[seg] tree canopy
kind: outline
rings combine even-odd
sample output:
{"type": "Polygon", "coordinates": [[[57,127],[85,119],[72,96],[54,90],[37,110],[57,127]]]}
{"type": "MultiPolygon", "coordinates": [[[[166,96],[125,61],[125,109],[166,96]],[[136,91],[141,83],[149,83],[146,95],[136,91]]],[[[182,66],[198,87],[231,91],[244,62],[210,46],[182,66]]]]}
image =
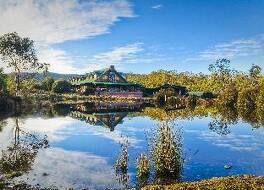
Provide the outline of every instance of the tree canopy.
{"type": "Polygon", "coordinates": [[[28,38],[24,38],[19,36],[16,32],[12,32],[14,33],[9,33],[5,34],[0,37],[0,50],[1,60],[15,73],[16,91],[19,91],[20,80],[20,76],[21,72],[34,72],[37,70],[43,69],[45,65],[39,62],[37,57],[36,52],[34,45],[34,41],[28,38]]]}

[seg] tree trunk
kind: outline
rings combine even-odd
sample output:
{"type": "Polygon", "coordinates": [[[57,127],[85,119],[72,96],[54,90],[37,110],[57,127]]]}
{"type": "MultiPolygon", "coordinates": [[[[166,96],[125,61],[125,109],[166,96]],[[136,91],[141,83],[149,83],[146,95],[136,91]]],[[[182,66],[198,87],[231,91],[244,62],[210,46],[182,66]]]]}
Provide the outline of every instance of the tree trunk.
{"type": "Polygon", "coordinates": [[[15,77],[16,91],[15,89],[16,93],[16,97],[18,95],[20,88],[20,74],[18,71],[15,76],[15,77]]]}

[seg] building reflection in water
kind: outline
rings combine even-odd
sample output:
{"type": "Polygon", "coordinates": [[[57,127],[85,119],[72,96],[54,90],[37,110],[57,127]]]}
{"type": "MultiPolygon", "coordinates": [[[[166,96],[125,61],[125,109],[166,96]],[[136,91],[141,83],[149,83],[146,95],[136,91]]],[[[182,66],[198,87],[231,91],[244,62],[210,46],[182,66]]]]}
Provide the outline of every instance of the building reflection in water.
{"type": "Polygon", "coordinates": [[[132,103],[116,102],[112,103],[104,102],[95,102],[91,103],[87,103],[72,105],[71,109],[70,116],[86,122],[92,125],[98,126],[102,126],[110,129],[110,131],[113,131],[117,125],[123,121],[123,118],[125,118],[129,112],[137,112],[142,111],[143,107],[144,107],[142,103],[132,103]]]}

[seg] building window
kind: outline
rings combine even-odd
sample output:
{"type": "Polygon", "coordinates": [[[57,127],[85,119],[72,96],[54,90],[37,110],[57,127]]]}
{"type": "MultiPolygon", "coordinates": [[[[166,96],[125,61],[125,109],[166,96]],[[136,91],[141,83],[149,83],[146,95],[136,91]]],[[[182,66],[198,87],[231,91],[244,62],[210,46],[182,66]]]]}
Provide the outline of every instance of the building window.
{"type": "Polygon", "coordinates": [[[112,82],[116,82],[116,77],[114,72],[110,72],[109,75],[109,81],[112,82]]]}

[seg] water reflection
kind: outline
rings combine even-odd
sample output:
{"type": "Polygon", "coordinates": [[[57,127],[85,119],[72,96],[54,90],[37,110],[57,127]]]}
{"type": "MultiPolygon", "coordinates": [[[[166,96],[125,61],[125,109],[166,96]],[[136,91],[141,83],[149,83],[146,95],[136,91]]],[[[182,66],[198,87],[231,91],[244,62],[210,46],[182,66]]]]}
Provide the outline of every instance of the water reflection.
{"type": "MultiPolygon", "coordinates": [[[[233,108],[201,107],[178,109],[166,109],[152,105],[145,105],[141,103],[99,103],[91,103],[60,105],[40,109],[36,108],[29,109],[18,116],[16,114],[0,121],[0,139],[2,143],[0,147],[2,151],[0,172],[4,174],[12,173],[11,178],[14,183],[25,182],[32,185],[39,184],[44,187],[53,185],[60,189],[72,187],[76,189],[87,188],[94,189],[117,188],[123,187],[136,186],[136,159],[140,154],[148,151],[148,139],[146,139],[146,132],[153,131],[153,126],[160,122],[169,120],[177,123],[183,130],[182,156],[190,158],[185,160],[181,170],[180,180],[196,180],[216,176],[221,176],[245,173],[263,175],[264,171],[263,161],[264,157],[264,141],[263,118],[257,114],[248,115],[244,117],[244,113],[233,108]],[[127,172],[123,175],[116,175],[113,166],[120,151],[120,142],[123,136],[127,137],[130,144],[128,148],[129,158],[127,172]],[[226,170],[222,167],[226,164],[232,164],[232,170],[226,170]]],[[[165,180],[156,178],[156,182],[162,182],[165,180]]],[[[153,172],[150,176],[155,180],[153,172]]]]}
{"type": "Polygon", "coordinates": [[[1,154],[0,161],[0,169],[1,173],[5,175],[6,178],[12,179],[16,177],[20,176],[30,171],[37,155],[39,150],[43,148],[47,148],[49,145],[49,143],[46,136],[40,136],[37,134],[27,132],[20,128],[19,119],[15,117],[14,122],[13,136],[9,145],[3,149],[1,154]]]}
{"type": "Polygon", "coordinates": [[[123,118],[125,118],[129,112],[134,112],[141,111],[144,104],[140,103],[130,103],[132,104],[122,102],[110,103],[96,102],[98,103],[86,103],[74,105],[71,106],[71,110],[70,115],[71,116],[78,119],[83,120],[91,125],[102,126],[106,127],[110,129],[110,131],[113,131],[116,125],[122,123],[123,118]]]}

